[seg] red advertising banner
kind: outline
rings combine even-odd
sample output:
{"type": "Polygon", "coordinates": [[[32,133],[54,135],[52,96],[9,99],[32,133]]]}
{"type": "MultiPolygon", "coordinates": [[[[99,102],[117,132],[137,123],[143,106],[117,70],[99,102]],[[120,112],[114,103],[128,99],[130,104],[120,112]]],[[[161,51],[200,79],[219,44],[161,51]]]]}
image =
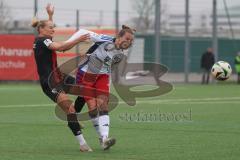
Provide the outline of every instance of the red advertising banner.
{"type": "Polygon", "coordinates": [[[0,80],[38,80],[38,76],[32,47],[33,47],[34,35],[0,35],[0,80]]]}

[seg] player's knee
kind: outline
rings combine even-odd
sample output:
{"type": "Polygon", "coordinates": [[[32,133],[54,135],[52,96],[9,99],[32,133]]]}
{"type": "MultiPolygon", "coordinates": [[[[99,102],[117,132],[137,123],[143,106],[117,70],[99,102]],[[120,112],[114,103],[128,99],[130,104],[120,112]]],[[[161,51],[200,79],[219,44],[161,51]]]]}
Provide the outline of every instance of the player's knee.
{"type": "Polygon", "coordinates": [[[66,93],[65,95],[65,91],[64,93],[63,91],[59,93],[57,97],[57,103],[58,103],[65,100],[69,99],[67,95],[66,93]]]}
{"type": "Polygon", "coordinates": [[[107,106],[108,104],[108,99],[109,101],[108,96],[104,95],[101,95],[97,97],[97,106],[101,108],[103,106],[107,106]]]}
{"type": "Polygon", "coordinates": [[[58,94],[56,102],[57,102],[57,104],[61,107],[65,107],[63,108],[67,107],[66,108],[70,106],[72,103],[72,102],[64,92],[62,92],[58,94]]]}
{"type": "Polygon", "coordinates": [[[88,109],[90,111],[91,111],[97,108],[97,104],[95,99],[91,99],[87,101],[88,109]]]}
{"type": "Polygon", "coordinates": [[[63,100],[57,103],[59,105],[57,106],[61,106],[60,107],[66,114],[75,113],[75,111],[73,103],[71,100],[66,99],[64,100],[63,100]]]}

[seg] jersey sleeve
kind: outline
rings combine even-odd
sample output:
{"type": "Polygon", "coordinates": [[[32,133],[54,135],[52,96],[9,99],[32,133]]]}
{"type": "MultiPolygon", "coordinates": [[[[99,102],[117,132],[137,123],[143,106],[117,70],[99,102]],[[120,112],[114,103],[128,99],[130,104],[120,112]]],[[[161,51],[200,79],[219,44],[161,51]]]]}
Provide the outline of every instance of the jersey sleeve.
{"type": "Polygon", "coordinates": [[[90,35],[90,40],[94,42],[110,41],[114,40],[113,39],[113,37],[107,35],[99,34],[98,34],[94,32],[83,29],[80,29],[80,30],[73,34],[67,41],[67,42],[72,41],[78,38],[83,35],[88,34],[90,35]]]}
{"type": "Polygon", "coordinates": [[[43,44],[48,48],[53,42],[53,41],[49,39],[45,39],[44,41],[43,39],[43,44]]]}
{"type": "Polygon", "coordinates": [[[46,49],[50,49],[48,48],[53,42],[51,39],[44,37],[40,38],[39,38],[35,41],[34,46],[34,48],[46,49]]]}

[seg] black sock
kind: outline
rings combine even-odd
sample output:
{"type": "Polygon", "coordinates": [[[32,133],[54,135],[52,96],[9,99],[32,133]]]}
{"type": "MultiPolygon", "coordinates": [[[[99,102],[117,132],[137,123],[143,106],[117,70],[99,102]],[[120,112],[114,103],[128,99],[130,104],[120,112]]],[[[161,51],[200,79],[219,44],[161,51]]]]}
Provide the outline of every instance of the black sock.
{"type": "Polygon", "coordinates": [[[76,100],[75,99],[74,107],[77,113],[80,113],[85,104],[85,99],[82,97],[78,96],[76,100]]]}
{"type": "Polygon", "coordinates": [[[73,113],[74,114],[68,114],[67,117],[68,122],[68,126],[71,130],[74,135],[76,136],[81,134],[82,133],[80,127],[79,123],[77,119],[77,115],[73,113]]]}
{"type": "Polygon", "coordinates": [[[108,111],[99,111],[99,115],[101,116],[104,115],[108,115],[108,111]]]}

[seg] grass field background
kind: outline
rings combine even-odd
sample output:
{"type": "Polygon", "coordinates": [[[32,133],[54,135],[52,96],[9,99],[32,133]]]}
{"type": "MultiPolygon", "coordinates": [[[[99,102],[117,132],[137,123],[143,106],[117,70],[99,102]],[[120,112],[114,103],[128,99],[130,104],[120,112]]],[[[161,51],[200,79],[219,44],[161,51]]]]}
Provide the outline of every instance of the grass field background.
{"type": "Polygon", "coordinates": [[[200,159],[205,160],[238,160],[240,156],[240,86],[232,84],[214,84],[206,86],[198,85],[174,85],[174,90],[166,95],[159,97],[144,99],[138,99],[138,104],[134,107],[129,107],[121,101],[118,107],[110,113],[111,117],[111,124],[110,135],[117,139],[117,144],[108,151],[102,151],[99,145],[96,133],[90,122],[84,122],[85,127],[84,134],[90,146],[93,148],[94,152],[90,153],[83,153],[79,152],[79,147],[67,126],[65,122],[58,120],[54,114],[55,105],[42,93],[39,85],[35,84],[0,84],[0,160],[38,160],[42,159],[51,160],[61,160],[65,159],[78,160],[125,160],[123,159],[132,160],[196,160],[200,159]],[[143,121],[139,122],[123,119],[122,115],[133,115],[137,113],[156,113],[160,112],[166,114],[190,114],[191,109],[191,119],[178,120],[168,119],[164,119],[160,121],[143,121]]]}

